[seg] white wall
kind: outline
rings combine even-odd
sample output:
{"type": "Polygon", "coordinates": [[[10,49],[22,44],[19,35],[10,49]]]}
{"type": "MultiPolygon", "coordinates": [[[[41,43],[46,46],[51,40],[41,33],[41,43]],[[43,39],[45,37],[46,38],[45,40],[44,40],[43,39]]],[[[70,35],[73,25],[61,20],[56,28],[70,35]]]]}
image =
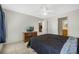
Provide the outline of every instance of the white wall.
{"type": "Polygon", "coordinates": [[[57,17],[50,17],[52,18],[48,18],[48,33],[57,34],[58,34],[58,29],[57,31],[58,27],[58,24],[57,17]]]}
{"type": "Polygon", "coordinates": [[[69,23],[68,27],[69,33],[67,33],[71,36],[79,37],[79,10],[75,10],[77,11],[72,12],[69,14],[68,15],[69,19],[68,17],[68,23],[69,23]]]}
{"type": "Polygon", "coordinates": [[[76,11],[72,11],[61,15],[48,18],[48,24],[49,22],[48,27],[48,33],[57,34],[58,34],[58,18],[67,16],[68,18],[68,35],[70,36],[79,37],[79,10],[74,10],[76,11]]]}
{"type": "MultiPolygon", "coordinates": [[[[15,42],[20,41],[24,39],[23,35],[23,31],[24,32],[27,30],[25,29],[29,27],[27,26],[35,26],[36,29],[37,27],[36,23],[37,24],[39,21],[43,20],[41,19],[36,17],[23,14],[18,13],[13,11],[7,10],[5,10],[5,12],[6,18],[5,16],[6,22],[6,32],[7,38],[6,39],[7,43],[15,42]]],[[[36,31],[36,30],[35,29],[35,31],[36,31]]]]}

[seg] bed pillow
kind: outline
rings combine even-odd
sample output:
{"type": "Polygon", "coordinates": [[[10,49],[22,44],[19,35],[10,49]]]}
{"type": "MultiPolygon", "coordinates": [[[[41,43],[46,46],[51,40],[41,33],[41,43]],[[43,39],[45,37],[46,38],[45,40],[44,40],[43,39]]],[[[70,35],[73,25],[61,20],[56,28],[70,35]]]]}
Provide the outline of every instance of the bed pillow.
{"type": "Polygon", "coordinates": [[[73,37],[69,37],[67,41],[64,45],[62,49],[61,50],[60,54],[76,54],[77,52],[77,38],[73,37]]]}

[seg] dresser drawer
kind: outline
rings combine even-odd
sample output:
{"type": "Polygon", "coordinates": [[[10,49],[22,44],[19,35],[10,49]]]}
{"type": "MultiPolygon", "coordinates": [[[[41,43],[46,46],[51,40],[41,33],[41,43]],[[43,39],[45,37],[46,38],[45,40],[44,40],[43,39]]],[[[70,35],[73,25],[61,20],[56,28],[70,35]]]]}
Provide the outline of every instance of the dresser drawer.
{"type": "Polygon", "coordinates": [[[24,42],[28,42],[31,38],[37,36],[37,32],[25,32],[24,35],[24,42]]]}

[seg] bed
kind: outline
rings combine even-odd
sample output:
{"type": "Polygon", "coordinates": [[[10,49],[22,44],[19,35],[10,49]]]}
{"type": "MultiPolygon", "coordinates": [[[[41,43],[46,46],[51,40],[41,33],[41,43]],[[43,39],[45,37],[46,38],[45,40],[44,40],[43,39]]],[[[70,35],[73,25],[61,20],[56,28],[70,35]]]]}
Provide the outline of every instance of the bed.
{"type": "MultiPolygon", "coordinates": [[[[71,40],[69,40],[69,37],[66,37],[66,36],[55,35],[55,34],[44,34],[44,35],[40,35],[40,36],[34,37],[30,39],[30,41],[29,40],[28,47],[30,47],[36,51],[38,54],[60,54],[60,53],[64,53],[65,52],[65,53],[71,53],[71,54],[75,52],[75,53],[78,53],[78,48],[76,48],[76,44],[73,44],[72,48],[69,49],[72,50],[72,52],[71,51],[69,52],[68,51],[66,52],[66,50],[69,50],[68,47],[71,47],[68,44],[70,44],[71,40]],[[73,51],[72,49],[74,49],[74,52],[73,51]],[[66,46],[67,48],[64,48],[66,46]],[[67,43],[68,40],[68,43],[67,43]],[[62,52],[61,52],[62,49],[62,52]],[[70,41],[70,42],[69,41],[70,41]],[[64,47],[63,46],[64,46],[64,47]],[[73,47],[74,46],[74,47],[73,47]],[[76,48],[76,49],[75,49],[76,48]],[[76,49],[77,49],[77,50],[76,49]]],[[[78,44],[78,41],[77,41],[77,47],[79,46],[78,44]]],[[[74,42],[73,40],[72,42],[74,42]]],[[[76,42],[76,41],[75,41],[76,42]]]]}

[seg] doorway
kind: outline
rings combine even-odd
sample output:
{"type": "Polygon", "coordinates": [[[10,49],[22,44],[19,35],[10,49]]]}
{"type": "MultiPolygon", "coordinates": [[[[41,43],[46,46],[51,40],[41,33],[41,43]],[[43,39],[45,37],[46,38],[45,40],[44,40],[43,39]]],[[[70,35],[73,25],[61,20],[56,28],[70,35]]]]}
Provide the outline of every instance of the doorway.
{"type": "Polygon", "coordinates": [[[68,36],[68,18],[66,17],[61,17],[63,18],[58,18],[58,35],[68,36]]]}

